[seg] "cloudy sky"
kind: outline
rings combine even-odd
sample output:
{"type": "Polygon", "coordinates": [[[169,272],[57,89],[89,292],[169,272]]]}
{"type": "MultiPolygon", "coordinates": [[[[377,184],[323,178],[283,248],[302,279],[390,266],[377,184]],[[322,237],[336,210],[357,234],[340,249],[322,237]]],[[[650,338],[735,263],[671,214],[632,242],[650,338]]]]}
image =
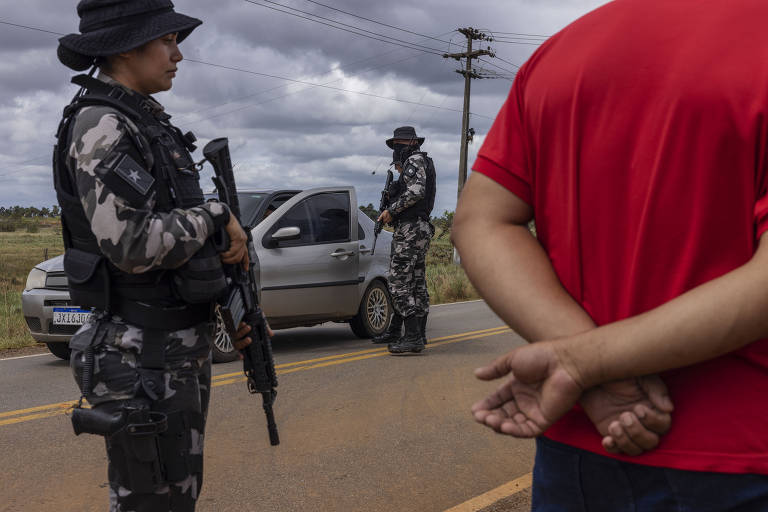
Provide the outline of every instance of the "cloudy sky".
{"type": "MultiPolygon", "coordinates": [[[[303,188],[351,184],[356,187],[360,204],[376,203],[392,153],[383,143],[398,125],[413,125],[426,140],[423,147],[435,160],[439,183],[434,215],[455,208],[457,187],[464,80],[456,71],[460,64],[441,55],[465,51],[466,38],[455,30],[466,26],[484,30],[495,41],[473,43],[492,48],[497,57],[473,61],[489,79],[472,80],[470,126],[477,132],[469,153],[469,167],[507,93],[516,67],[523,63],[543,39],[606,1],[597,0],[422,0],[418,2],[345,0],[174,0],[177,11],[202,19],[205,23],[180,45],[186,60],[180,64],[172,91],[156,95],[181,129],[194,131],[202,145],[212,138],[228,136],[239,188],[303,188]]],[[[0,0],[0,205],[47,206],[55,204],[50,165],[54,134],[62,110],[77,90],[69,81],[73,73],[58,62],[56,52],[58,36],[77,31],[76,0],[0,0]]]]}

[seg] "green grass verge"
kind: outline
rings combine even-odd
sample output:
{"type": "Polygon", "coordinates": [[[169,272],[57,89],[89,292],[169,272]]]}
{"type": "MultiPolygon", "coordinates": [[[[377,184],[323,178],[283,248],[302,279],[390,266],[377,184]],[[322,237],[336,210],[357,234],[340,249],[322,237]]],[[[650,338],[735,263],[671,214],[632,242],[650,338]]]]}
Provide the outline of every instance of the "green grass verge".
{"type": "Polygon", "coordinates": [[[21,295],[29,272],[37,263],[61,254],[63,250],[60,224],[57,219],[35,220],[16,220],[16,230],[0,232],[0,349],[17,348],[36,344],[30,335],[21,311],[21,295]]]}

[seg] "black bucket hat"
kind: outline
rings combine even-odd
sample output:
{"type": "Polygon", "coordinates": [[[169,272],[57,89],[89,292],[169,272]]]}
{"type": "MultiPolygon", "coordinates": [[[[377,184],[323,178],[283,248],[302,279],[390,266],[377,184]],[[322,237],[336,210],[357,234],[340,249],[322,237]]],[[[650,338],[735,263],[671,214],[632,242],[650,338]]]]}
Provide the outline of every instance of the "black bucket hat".
{"type": "Polygon", "coordinates": [[[404,126],[394,129],[394,136],[391,138],[386,140],[387,147],[393,148],[394,140],[398,139],[411,140],[416,140],[418,141],[417,145],[421,146],[426,138],[422,137],[417,137],[416,132],[414,127],[410,126],[404,126]]]}
{"type": "Polygon", "coordinates": [[[92,65],[96,57],[108,56],[131,50],[160,37],[172,33],[178,33],[177,41],[181,43],[198,25],[203,24],[201,20],[174,12],[172,0],[82,0],[78,3],[77,12],[80,17],[79,34],[69,34],[59,39],[58,58],[65,65],[77,71],[85,70],[92,65]]]}

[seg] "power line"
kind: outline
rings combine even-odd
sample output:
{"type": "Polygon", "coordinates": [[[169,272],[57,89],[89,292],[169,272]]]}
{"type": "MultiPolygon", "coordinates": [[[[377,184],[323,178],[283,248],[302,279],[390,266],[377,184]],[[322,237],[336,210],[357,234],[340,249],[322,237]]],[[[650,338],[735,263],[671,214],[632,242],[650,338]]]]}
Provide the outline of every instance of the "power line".
{"type": "Polygon", "coordinates": [[[65,34],[52,31],[38,28],[24,25],[18,24],[2,21],[0,21],[0,24],[3,24],[18,27],[37,31],[51,34],[61,36],[65,35],[65,34]]]}
{"type": "Polygon", "coordinates": [[[551,37],[551,35],[529,34],[523,33],[509,32],[505,32],[493,31],[489,30],[487,31],[495,34],[510,35],[524,36],[537,37],[547,38],[551,37]]]}
{"type": "Polygon", "coordinates": [[[491,33],[493,40],[500,40],[523,41],[529,41],[537,42],[546,40],[546,38],[537,38],[518,36],[520,37],[504,36],[498,36],[495,34],[491,33]]]}
{"type": "MultiPolygon", "coordinates": [[[[359,91],[355,91],[347,89],[309,82],[250,70],[190,59],[186,59],[187,61],[240,72],[279,79],[300,84],[355,94],[408,104],[440,109],[456,112],[461,112],[461,110],[443,107],[406,100],[359,91]]],[[[479,117],[483,117],[487,119],[495,119],[492,117],[479,114],[473,114],[479,117]]]]}
{"type": "Polygon", "coordinates": [[[517,69],[520,69],[520,65],[510,62],[500,57],[497,56],[499,55],[494,55],[494,57],[500,60],[505,63],[514,67],[517,69]]]}
{"type": "Polygon", "coordinates": [[[494,43],[511,44],[525,45],[540,46],[540,44],[544,42],[545,41],[541,41],[541,43],[531,43],[527,42],[511,41],[506,41],[498,40],[494,38],[493,41],[494,43]]]}
{"type": "MultiPolygon", "coordinates": [[[[188,126],[208,120],[214,119],[228,115],[284,98],[298,93],[308,89],[310,85],[295,91],[254,103],[250,104],[221,113],[207,117],[184,123],[180,126],[188,126]]],[[[252,96],[278,89],[288,87],[292,84],[286,84],[262,91],[252,96]]],[[[392,63],[398,63],[417,57],[421,57],[425,54],[415,54],[392,63]]],[[[320,84],[313,84],[316,86],[323,86],[340,81],[343,77],[320,84]]],[[[359,74],[369,71],[373,69],[377,69],[385,66],[381,66],[362,70],[359,74]]],[[[349,75],[352,77],[357,75],[349,75]]],[[[217,108],[215,106],[210,108],[217,108]]]]}
{"type": "Polygon", "coordinates": [[[442,55],[442,52],[438,49],[433,48],[370,31],[351,25],[339,22],[297,9],[269,0],[261,0],[290,10],[288,11],[280,9],[251,0],[243,0],[249,3],[260,6],[297,17],[351,33],[379,41],[408,48],[438,55],[442,55]],[[289,11],[293,10],[312,17],[303,16],[289,11]],[[331,23],[353,28],[354,30],[347,29],[337,26],[331,23]],[[313,18],[314,17],[331,22],[330,24],[313,18]],[[372,34],[381,37],[375,37],[366,34],[372,34]],[[382,37],[389,39],[380,39],[382,37]],[[359,32],[354,31],[359,30],[359,32]]]}
{"type": "Polygon", "coordinates": [[[450,44],[451,43],[440,39],[415,32],[395,26],[354,14],[328,5],[322,3],[314,0],[305,0],[307,1],[327,8],[357,18],[374,23],[381,25],[397,30],[415,35],[429,39],[441,42],[450,44]]]}
{"type": "MultiPolygon", "coordinates": [[[[285,84],[259,91],[227,102],[215,105],[199,110],[180,115],[176,119],[182,118],[207,111],[234,103],[276,90],[290,86],[290,84],[285,84]]],[[[356,64],[380,58],[395,52],[399,52],[404,51],[399,49],[393,49],[386,52],[345,64],[337,68],[330,69],[329,72],[337,70],[343,70],[356,64]]],[[[389,66],[391,64],[402,62],[425,54],[421,53],[393,62],[388,63],[381,66],[371,67],[349,76],[356,76],[365,72],[389,66]]],[[[297,91],[273,98],[237,109],[229,112],[236,112],[252,106],[256,106],[295,94],[305,89],[305,87],[297,91]]],[[[212,119],[220,116],[216,115],[213,117],[200,119],[186,123],[185,125],[201,122],[205,120],[212,119]]],[[[455,31],[453,30],[440,34],[436,37],[442,37],[455,31]]],[[[341,78],[324,83],[324,85],[339,81],[341,78]]]]}
{"type": "Polygon", "coordinates": [[[492,62],[484,60],[485,59],[479,58],[478,59],[479,61],[484,63],[495,67],[498,69],[505,71],[514,75],[516,71],[505,68],[501,66],[499,66],[492,62]]]}

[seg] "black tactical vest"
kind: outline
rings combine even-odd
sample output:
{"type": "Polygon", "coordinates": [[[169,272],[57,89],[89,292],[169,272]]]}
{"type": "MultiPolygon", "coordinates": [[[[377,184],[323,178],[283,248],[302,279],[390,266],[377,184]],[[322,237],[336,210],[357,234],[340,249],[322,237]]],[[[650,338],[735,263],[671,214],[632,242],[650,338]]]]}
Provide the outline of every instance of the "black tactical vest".
{"type": "MultiPolygon", "coordinates": [[[[137,274],[123,272],[103,256],[82,205],[74,179],[74,162],[69,162],[68,150],[71,142],[73,121],[78,111],[87,106],[108,106],[118,111],[138,128],[138,133],[128,130],[137,154],[128,154],[137,162],[144,162],[154,179],[146,195],[155,194],[155,212],[168,212],[175,208],[185,209],[201,205],[205,200],[199,184],[199,176],[189,151],[194,150],[192,133],[184,135],[169,123],[167,113],[153,113],[149,101],[139,95],[128,95],[122,88],[110,85],[86,75],[78,75],[71,80],[82,88],[71,104],[66,107],[58,130],[53,163],[54,182],[61,213],[65,249],[64,266],[72,302],[81,307],[95,309],[118,315],[130,323],[152,329],[176,330],[193,326],[211,319],[213,301],[226,290],[226,281],[217,250],[209,237],[205,244],[187,263],[174,270],[159,269],[137,274]]],[[[106,185],[129,201],[137,192],[110,173],[104,179],[106,185]]]]}
{"type": "MultiPolygon", "coordinates": [[[[411,221],[421,219],[429,221],[431,213],[433,209],[436,193],[436,173],[433,161],[430,157],[428,157],[426,152],[416,152],[411,155],[422,155],[426,164],[426,189],[425,196],[416,203],[396,216],[396,222],[411,221]]],[[[396,196],[392,198],[392,203],[404,192],[405,186],[401,185],[396,196]]],[[[408,160],[406,160],[405,165],[409,165],[408,160]]],[[[401,177],[398,181],[402,180],[402,175],[401,177]]]]}

